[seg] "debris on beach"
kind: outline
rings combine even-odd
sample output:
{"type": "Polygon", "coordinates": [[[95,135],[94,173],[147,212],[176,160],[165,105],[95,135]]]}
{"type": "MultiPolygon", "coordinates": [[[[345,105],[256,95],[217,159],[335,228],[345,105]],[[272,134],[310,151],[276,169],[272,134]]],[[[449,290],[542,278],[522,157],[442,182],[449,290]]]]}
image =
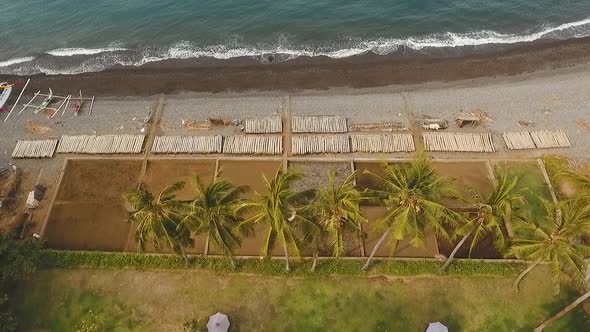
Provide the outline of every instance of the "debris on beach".
{"type": "Polygon", "coordinates": [[[478,126],[479,125],[487,126],[493,123],[494,119],[490,115],[489,113],[484,111],[480,107],[476,107],[471,110],[467,111],[461,110],[455,115],[455,122],[457,126],[461,128],[466,125],[478,126]]]}
{"type": "Polygon", "coordinates": [[[51,128],[34,122],[30,120],[28,120],[25,126],[25,127],[30,133],[38,135],[42,135],[47,133],[51,128]]]}
{"type": "Polygon", "coordinates": [[[403,131],[408,130],[404,123],[400,122],[386,122],[382,123],[371,123],[349,124],[349,131],[356,132],[364,132],[377,131],[384,132],[403,131]]]}
{"type": "Polygon", "coordinates": [[[433,130],[443,130],[447,128],[448,128],[448,121],[444,119],[430,118],[422,118],[422,119],[415,120],[417,124],[424,129],[433,130]]]}
{"type": "Polygon", "coordinates": [[[531,121],[519,120],[517,123],[519,127],[531,127],[535,126],[535,122],[531,121]]]}
{"type": "Polygon", "coordinates": [[[211,128],[211,123],[208,121],[185,120],[184,120],[182,120],[181,125],[181,127],[194,130],[210,130],[211,128]]]}
{"type": "Polygon", "coordinates": [[[214,126],[227,126],[232,124],[232,120],[228,119],[214,118],[209,118],[208,120],[211,125],[214,126]]]}
{"type": "Polygon", "coordinates": [[[584,129],[588,131],[590,131],[590,121],[580,118],[579,117],[576,121],[576,125],[580,128],[584,129]]]}

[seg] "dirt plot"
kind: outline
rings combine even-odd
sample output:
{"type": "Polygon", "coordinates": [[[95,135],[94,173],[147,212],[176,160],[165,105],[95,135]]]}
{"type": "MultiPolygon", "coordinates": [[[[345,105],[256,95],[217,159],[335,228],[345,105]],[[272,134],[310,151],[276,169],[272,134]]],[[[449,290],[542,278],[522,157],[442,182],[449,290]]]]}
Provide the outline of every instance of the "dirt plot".
{"type": "Polygon", "coordinates": [[[78,160],[72,159],[67,162],[62,180],[54,204],[51,209],[44,234],[47,238],[49,247],[60,249],[117,251],[124,250],[131,226],[125,222],[126,216],[121,196],[123,192],[137,184],[141,167],[141,160],[115,159],[90,159],[78,160]]]}
{"type": "Polygon", "coordinates": [[[62,181],[56,197],[56,201],[96,201],[100,202],[109,201],[121,201],[121,194],[137,183],[142,165],[141,160],[119,159],[80,159],[76,160],[70,159],[67,163],[62,181]]]}
{"type": "MultiPolygon", "coordinates": [[[[387,257],[391,256],[402,257],[435,257],[438,253],[436,238],[433,233],[426,234],[425,245],[422,247],[414,247],[407,238],[398,243],[395,253],[392,253],[392,248],[389,244],[390,237],[383,243],[374,255],[377,257],[387,257]]],[[[364,241],[365,251],[365,255],[369,256],[375,245],[383,234],[383,231],[375,229],[377,219],[381,217],[386,211],[384,207],[363,207],[363,211],[369,222],[362,225],[363,230],[366,234],[364,241]]]]}
{"type": "Polygon", "coordinates": [[[473,200],[473,196],[469,187],[476,189],[481,194],[485,197],[492,191],[493,185],[491,181],[488,169],[485,162],[477,161],[464,161],[459,162],[434,162],[434,166],[439,175],[446,177],[452,181],[453,186],[456,190],[458,195],[457,199],[445,199],[442,203],[452,208],[468,206],[473,200]]]}
{"type": "Polygon", "coordinates": [[[209,184],[213,180],[215,171],[215,160],[165,159],[149,160],[144,178],[144,182],[153,193],[157,194],[167,186],[179,181],[186,181],[185,188],[178,192],[177,199],[190,199],[193,195],[194,175],[198,175],[205,184],[209,184]]]}
{"type": "MultiPolygon", "coordinates": [[[[225,160],[220,160],[219,165],[221,172],[220,176],[226,179],[235,185],[247,185],[251,189],[243,196],[252,198],[255,192],[260,192],[262,193],[266,191],[263,175],[271,180],[281,166],[281,161],[225,160]]],[[[255,225],[253,232],[250,236],[243,238],[241,246],[235,253],[239,256],[259,256],[269,227],[265,225],[255,225]]],[[[283,249],[277,245],[271,254],[279,256],[283,254],[283,249]]],[[[212,246],[209,253],[215,254],[220,251],[212,246]]]]}
{"type": "Polygon", "coordinates": [[[297,182],[295,189],[302,190],[313,188],[317,188],[319,189],[324,187],[328,184],[329,172],[333,170],[337,172],[336,183],[339,184],[352,172],[350,163],[346,162],[289,162],[289,168],[295,168],[304,174],[304,177],[297,182]]]}

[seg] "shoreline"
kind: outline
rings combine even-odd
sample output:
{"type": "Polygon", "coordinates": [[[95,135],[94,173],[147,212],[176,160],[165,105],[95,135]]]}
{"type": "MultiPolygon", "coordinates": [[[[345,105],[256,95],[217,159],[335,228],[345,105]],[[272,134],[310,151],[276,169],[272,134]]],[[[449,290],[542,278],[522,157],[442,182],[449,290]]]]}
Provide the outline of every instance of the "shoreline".
{"type": "MultiPolygon", "coordinates": [[[[70,75],[32,75],[28,91],[45,90],[50,87],[56,90],[75,90],[82,89],[84,93],[103,96],[148,96],[162,93],[171,94],[186,92],[221,92],[326,90],[334,88],[366,88],[416,84],[432,82],[448,82],[500,76],[511,76],[590,63],[590,37],[560,41],[547,41],[527,44],[509,49],[485,53],[462,56],[400,55],[381,55],[368,54],[339,59],[324,57],[301,57],[283,62],[264,64],[253,58],[237,58],[222,60],[202,58],[182,60],[167,60],[136,67],[118,67],[99,72],[70,75]]],[[[1,75],[3,81],[20,81],[26,76],[1,75]]]]}

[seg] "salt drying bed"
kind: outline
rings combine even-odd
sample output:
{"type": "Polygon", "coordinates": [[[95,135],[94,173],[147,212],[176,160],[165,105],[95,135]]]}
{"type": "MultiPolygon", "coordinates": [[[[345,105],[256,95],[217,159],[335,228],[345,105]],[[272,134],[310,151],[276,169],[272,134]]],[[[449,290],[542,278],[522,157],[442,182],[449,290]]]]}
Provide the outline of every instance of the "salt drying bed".
{"type": "Polygon", "coordinates": [[[100,136],[88,135],[79,135],[73,136],[63,135],[60,140],[57,150],[58,153],[100,154],[136,154],[141,153],[142,148],[145,137],[144,135],[104,135],[100,136]]]}
{"type": "Polygon", "coordinates": [[[343,133],[348,132],[348,130],[346,118],[335,116],[312,116],[300,117],[294,116],[292,119],[292,133],[343,133]]]}
{"type": "Polygon", "coordinates": [[[327,153],[350,153],[350,143],[348,135],[298,135],[292,137],[292,153],[296,155],[327,153]]]}
{"type": "Polygon", "coordinates": [[[52,158],[59,140],[55,139],[52,139],[50,140],[20,140],[18,141],[12,154],[12,158],[52,158]]]}
{"type": "Polygon", "coordinates": [[[411,134],[393,134],[371,135],[359,135],[353,134],[351,137],[351,146],[352,152],[384,153],[401,152],[411,152],[415,151],[415,145],[411,134]]]}
{"type": "Polygon", "coordinates": [[[224,138],[223,149],[223,153],[232,154],[281,154],[283,150],[282,141],[282,136],[276,135],[236,135],[234,136],[228,136],[224,138]]]}
{"type": "Polygon", "coordinates": [[[425,148],[427,151],[456,152],[495,152],[496,150],[493,144],[492,133],[424,133],[423,138],[425,148]]]}
{"type": "Polygon", "coordinates": [[[222,144],[223,138],[219,134],[214,136],[157,136],[154,141],[151,152],[156,154],[161,153],[192,153],[196,154],[203,153],[222,153],[222,144]]]}
{"type": "Polygon", "coordinates": [[[275,116],[273,117],[257,118],[245,119],[244,123],[245,125],[245,132],[250,134],[251,133],[257,133],[261,134],[268,133],[278,133],[282,132],[282,122],[281,117],[275,116]]]}

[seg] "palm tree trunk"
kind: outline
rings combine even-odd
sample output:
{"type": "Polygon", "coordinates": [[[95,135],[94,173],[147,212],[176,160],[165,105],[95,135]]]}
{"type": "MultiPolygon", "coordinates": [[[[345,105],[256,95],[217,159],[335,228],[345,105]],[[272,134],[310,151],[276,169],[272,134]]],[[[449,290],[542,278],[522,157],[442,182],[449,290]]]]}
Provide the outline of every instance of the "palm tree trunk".
{"type": "Polygon", "coordinates": [[[317,264],[318,254],[317,250],[314,250],[313,259],[312,267],[311,268],[311,272],[314,272],[317,264]]]}
{"type": "Polygon", "coordinates": [[[209,246],[209,241],[210,237],[208,233],[207,235],[205,245],[204,251],[204,255],[205,257],[208,256],[209,246]]]}
{"type": "Polygon", "coordinates": [[[534,332],[541,332],[545,328],[557,320],[565,315],[570,311],[572,310],[581,303],[587,299],[590,298],[590,291],[588,291],[558,313],[549,319],[545,321],[540,325],[536,328],[535,327],[534,332]]]}
{"type": "Polygon", "coordinates": [[[447,259],[441,270],[443,271],[449,266],[455,255],[459,249],[464,243],[467,239],[473,232],[476,228],[477,227],[473,227],[467,234],[463,236],[463,237],[456,246],[453,250],[450,255],[447,259]]]}
{"type": "Polygon", "coordinates": [[[362,269],[364,271],[366,271],[372,259],[376,252],[388,235],[389,235],[390,231],[386,231],[378,241],[374,247],[366,263],[365,264],[362,269]]]}
{"type": "Polygon", "coordinates": [[[286,241],[283,246],[284,248],[284,252],[285,258],[286,268],[285,268],[288,273],[290,271],[289,260],[289,255],[286,241]]]}
{"type": "Polygon", "coordinates": [[[524,277],[527,274],[538,265],[541,261],[541,259],[539,258],[530,266],[521,273],[518,277],[513,284],[513,288],[517,291],[518,291],[518,286],[520,282],[524,277]]]}
{"type": "Polygon", "coordinates": [[[185,254],[184,246],[182,245],[178,246],[180,247],[181,253],[185,262],[186,265],[188,266],[190,264],[189,259],[186,253],[185,254]]]}

